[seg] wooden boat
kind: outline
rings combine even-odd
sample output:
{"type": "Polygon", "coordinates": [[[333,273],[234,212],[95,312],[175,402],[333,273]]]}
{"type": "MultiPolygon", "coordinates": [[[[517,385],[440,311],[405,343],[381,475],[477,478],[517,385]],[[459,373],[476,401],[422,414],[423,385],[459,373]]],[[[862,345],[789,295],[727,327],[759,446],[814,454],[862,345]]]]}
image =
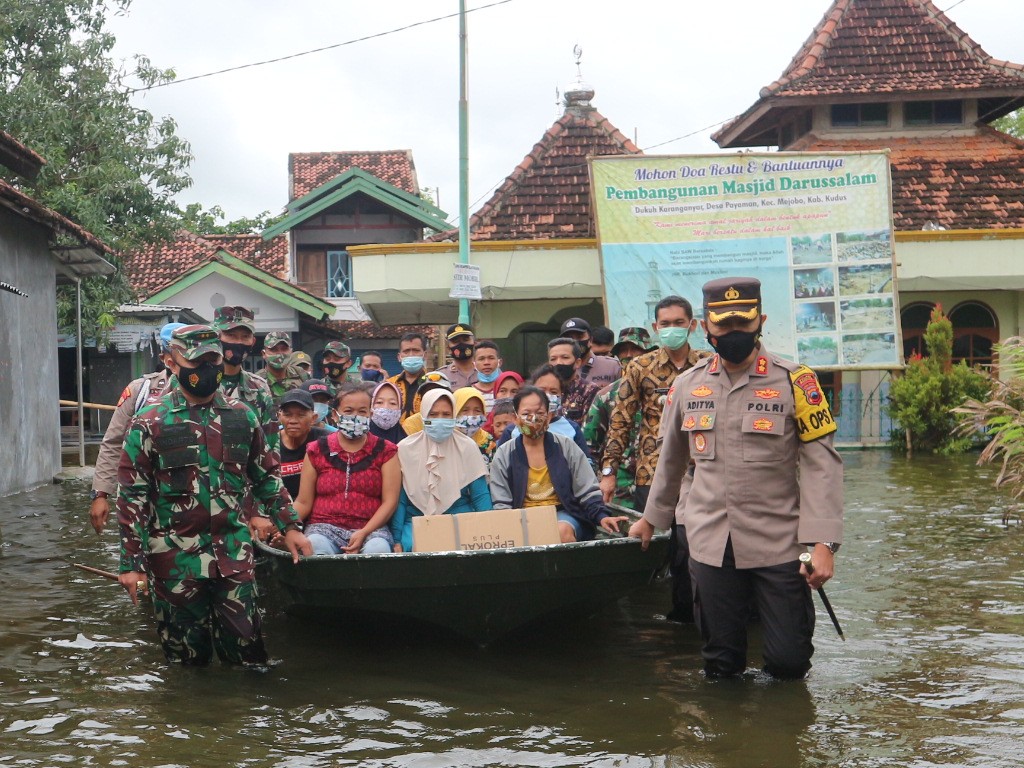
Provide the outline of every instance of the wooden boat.
{"type": "Polygon", "coordinates": [[[311,618],[373,616],[422,622],[444,628],[480,644],[486,644],[519,627],[546,617],[597,609],[649,583],[665,563],[670,535],[658,534],[644,553],[638,540],[624,537],[602,538],[587,542],[496,550],[309,557],[294,565],[289,554],[257,542],[259,549],[268,555],[288,613],[311,618]]]}

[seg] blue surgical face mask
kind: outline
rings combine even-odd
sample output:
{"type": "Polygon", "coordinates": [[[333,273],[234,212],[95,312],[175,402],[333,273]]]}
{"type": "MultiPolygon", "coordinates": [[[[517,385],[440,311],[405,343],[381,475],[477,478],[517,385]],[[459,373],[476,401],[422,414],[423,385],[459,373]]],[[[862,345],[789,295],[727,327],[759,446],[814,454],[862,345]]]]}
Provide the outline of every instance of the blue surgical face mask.
{"type": "Polygon", "coordinates": [[[660,343],[666,348],[674,351],[680,349],[687,343],[691,331],[688,327],[668,327],[658,329],[660,343]]]}
{"type": "Polygon", "coordinates": [[[492,383],[503,373],[500,367],[494,370],[491,374],[486,374],[477,370],[477,377],[479,382],[487,384],[488,383],[492,383]]]}
{"type": "Polygon", "coordinates": [[[456,426],[456,420],[453,418],[431,418],[424,420],[424,431],[430,439],[436,442],[441,442],[451,437],[456,426]]]}
{"type": "Polygon", "coordinates": [[[412,374],[421,372],[424,369],[425,363],[423,356],[406,356],[400,361],[402,367],[405,372],[412,374]]]}
{"type": "Polygon", "coordinates": [[[478,415],[457,416],[456,422],[458,427],[462,429],[467,436],[473,437],[479,430],[484,423],[485,417],[478,415]]]}
{"type": "Polygon", "coordinates": [[[328,417],[330,411],[330,407],[328,403],[314,402],[314,411],[316,415],[316,422],[324,422],[328,417]]]}
{"type": "Polygon", "coordinates": [[[369,431],[370,423],[369,417],[352,414],[338,416],[338,430],[341,435],[349,439],[357,439],[365,434],[369,431]]]}

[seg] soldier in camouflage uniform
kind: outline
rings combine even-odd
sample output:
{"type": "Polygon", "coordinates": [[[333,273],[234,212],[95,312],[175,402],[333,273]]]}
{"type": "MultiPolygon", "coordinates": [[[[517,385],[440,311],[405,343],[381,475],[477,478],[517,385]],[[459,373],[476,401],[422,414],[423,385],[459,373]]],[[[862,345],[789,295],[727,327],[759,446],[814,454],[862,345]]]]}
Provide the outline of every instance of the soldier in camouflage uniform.
{"type": "Polygon", "coordinates": [[[274,331],[267,334],[264,339],[264,347],[262,354],[266,363],[265,373],[272,397],[275,413],[281,398],[285,393],[300,386],[303,380],[301,369],[293,363],[292,349],[290,336],[287,332],[279,331],[274,331]]]}
{"type": "Polygon", "coordinates": [[[160,333],[160,357],[164,366],[160,371],[148,374],[132,381],[123,390],[110,419],[98,452],[91,495],[90,516],[91,523],[97,534],[101,534],[108,518],[110,509],[109,500],[116,490],[117,469],[125,437],[134,416],[146,403],[151,396],[165,394],[172,385],[173,374],[177,367],[168,350],[171,334],[177,327],[184,327],[184,323],[171,322],[163,326],[160,333]]]}
{"type": "Polygon", "coordinates": [[[361,380],[348,372],[352,362],[350,348],[341,341],[331,341],[326,344],[322,359],[322,365],[325,380],[333,397],[337,397],[341,386],[347,381],[356,382],[361,380]]]}
{"type": "Polygon", "coordinates": [[[167,660],[184,664],[207,664],[215,649],[220,660],[232,663],[265,664],[267,660],[256,601],[252,540],[242,501],[250,485],[257,500],[282,533],[296,563],[300,553],[312,554],[311,546],[299,528],[299,520],[279,477],[276,455],[269,450],[255,414],[244,404],[226,397],[219,388],[222,371],[222,348],[216,331],[207,326],[184,326],[173,333],[169,349],[179,367],[177,386],[137,414],[125,441],[118,472],[118,517],[121,533],[119,580],[136,604],[138,591],[147,592],[152,577],[159,637],[167,660]]]}
{"type": "Polygon", "coordinates": [[[242,366],[255,344],[254,314],[251,309],[239,306],[225,306],[215,309],[212,327],[219,332],[224,356],[224,374],[220,387],[227,396],[243,401],[253,411],[264,430],[268,445],[274,450],[278,449],[279,430],[273,398],[269,386],[263,377],[245,370],[242,366]]]}

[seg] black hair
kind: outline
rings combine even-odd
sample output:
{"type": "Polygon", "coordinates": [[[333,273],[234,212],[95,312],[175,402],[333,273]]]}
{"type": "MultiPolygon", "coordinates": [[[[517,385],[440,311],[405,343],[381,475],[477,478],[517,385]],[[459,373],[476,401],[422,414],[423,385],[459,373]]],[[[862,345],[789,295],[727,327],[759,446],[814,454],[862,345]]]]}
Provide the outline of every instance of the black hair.
{"type": "Polygon", "coordinates": [[[399,341],[400,345],[403,343],[415,340],[419,340],[425,351],[428,349],[429,343],[425,334],[418,332],[407,332],[401,336],[399,341]]]}
{"type": "Polygon", "coordinates": [[[606,326],[601,325],[593,328],[591,335],[591,343],[603,346],[615,343],[615,335],[613,331],[606,326]]]}
{"type": "Polygon", "coordinates": [[[558,337],[548,342],[547,347],[550,351],[553,347],[561,345],[570,345],[575,359],[581,359],[583,355],[582,348],[578,342],[573,339],[566,337],[558,337]]]}
{"type": "Polygon", "coordinates": [[[500,351],[496,343],[490,340],[484,340],[475,342],[474,350],[474,354],[481,349],[493,349],[498,355],[500,358],[500,351]]]}
{"type": "Polygon", "coordinates": [[[371,406],[372,404],[372,395],[369,389],[365,386],[363,382],[345,382],[340,385],[333,403],[338,408],[345,397],[358,393],[365,394],[371,398],[371,406]]]}
{"type": "Polygon", "coordinates": [[[495,401],[490,414],[494,417],[509,414],[515,414],[515,409],[514,398],[504,398],[495,401]]]}
{"type": "Polygon", "coordinates": [[[361,353],[361,362],[367,356],[371,355],[377,357],[383,364],[383,357],[379,351],[373,350],[369,350],[361,353]]]}
{"type": "Polygon", "coordinates": [[[529,385],[534,385],[539,378],[548,375],[556,376],[560,384],[563,396],[568,388],[568,382],[559,375],[553,365],[545,363],[536,368],[532,373],[528,382],[529,385]]]}
{"type": "Polygon", "coordinates": [[[658,313],[663,309],[672,306],[677,306],[685,310],[692,320],[694,316],[692,304],[686,299],[677,295],[669,295],[660,300],[656,305],[654,311],[654,317],[657,322],[658,313]]]}
{"type": "Polygon", "coordinates": [[[521,403],[524,398],[530,396],[537,396],[545,410],[548,406],[548,397],[546,392],[531,384],[525,384],[513,398],[512,403],[516,412],[518,412],[521,403]]]}

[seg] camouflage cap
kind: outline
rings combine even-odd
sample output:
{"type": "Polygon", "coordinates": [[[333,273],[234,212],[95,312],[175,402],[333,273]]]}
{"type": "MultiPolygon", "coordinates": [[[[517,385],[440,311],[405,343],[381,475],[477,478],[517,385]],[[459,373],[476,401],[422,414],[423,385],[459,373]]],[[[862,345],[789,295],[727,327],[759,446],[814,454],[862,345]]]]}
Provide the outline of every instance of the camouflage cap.
{"type": "Polygon", "coordinates": [[[324,354],[333,354],[343,359],[351,359],[351,350],[346,344],[340,341],[331,341],[326,344],[324,348],[324,354]]]}
{"type": "Polygon", "coordinates": [[[761,284],[758,279],[750,277],[731,277],[712,280],[703,285],[703,305],[705,320],[716,324],[730,317],[737,317],[750,321],[758,316],[761,304],[761,284]]]}
{"type": "Polygon", "coordinates": [[[302,351],[296,351],[292,353],[290,362],[294,365],[307,366],[312,369],[313,362],[310,356],[306,353],[302,351]]]}
{"type": "Polygon", "coordinates": [[[623,346],[627,344],[632,344],[644,351],[650,351],[652,347],[649,331],[642,327],[635,326],[624,328],[619,332],[617,342],[612,348],[610,353],[614,356],[618,356],[623,346]]]}
{"type": "Polygon", "coordinates": [[[169,344],[169,348],[178,350],[187,361],[194,361],[203,355],[212,352],[222,356],[223,351],[219,337],[219,333],[211,327],[206,325],[187,325],[173,331],[169,344]]]}
{"type": "Polygon", "coordinates": [[[264,348],[268,350],[282,343],[287,344],[290,349],[291,347],[291,337],[288,332],[280,331],[272,331],[265,336],[264,341],[264,348]]]}
{"type": "Polygon", "coordinates": [[[240,306],[223,306],[215,309],[212,327],[219,331],[225,331],[237,328],[245,328],[251,332],[255,332],[254,315],[253,310],[240,306]]]}

